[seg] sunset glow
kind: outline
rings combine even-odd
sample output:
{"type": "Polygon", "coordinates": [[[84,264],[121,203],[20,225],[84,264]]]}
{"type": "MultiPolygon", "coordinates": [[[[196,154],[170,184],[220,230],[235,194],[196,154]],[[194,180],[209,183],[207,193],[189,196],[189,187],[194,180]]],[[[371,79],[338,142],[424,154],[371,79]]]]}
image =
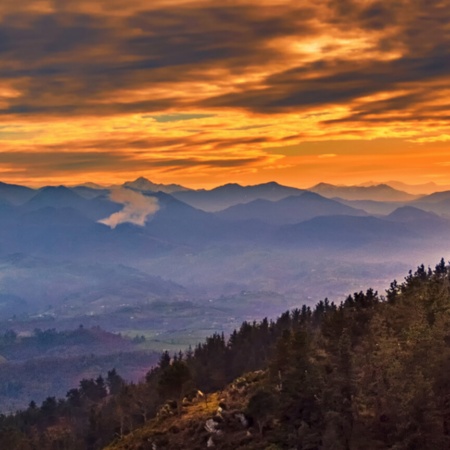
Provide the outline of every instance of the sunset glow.
{"type": "Polygon", "coordinates": [[[0,181],[37,186],[47,184],[72,184],[93,181],[110,185],[143,176],[160,183],[177,183],[192,187],[209,187],[230,182],[253,184],[272,180],[303,188],[322,181],[347,184],[396,179],[410,183],[434,182],[448,185],[450,168],[450,10],[446,1],[431,2],[406,0],[384,2],[361,0],[311,1],[231,0],[226,2],[173,0],[142,1],[25,0],[0,2],[0,181]]]}

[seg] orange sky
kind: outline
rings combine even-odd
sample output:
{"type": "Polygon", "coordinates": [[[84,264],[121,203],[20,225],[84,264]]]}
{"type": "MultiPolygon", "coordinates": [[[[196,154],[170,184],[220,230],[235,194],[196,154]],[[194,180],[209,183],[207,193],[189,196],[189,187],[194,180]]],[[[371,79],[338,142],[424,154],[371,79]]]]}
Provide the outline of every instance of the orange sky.
{"type": "Polygon", "coordinates": [[[284,0],[215,1],[185,0],[20,0],[1,0],[0,13],[0,181],[34,185],[86,182],[115,183],[144,176],[161,183],[178,183],[193,187],[207,187],[230,182],[253,184],[272,180],[304,188],[320,181],[347,184],[395,179],[412,183],[434,181],[439,184],[450,183],[450,10],[446,1],[406,0],[379,1],[357,0],[288,1],[284,0]]]}

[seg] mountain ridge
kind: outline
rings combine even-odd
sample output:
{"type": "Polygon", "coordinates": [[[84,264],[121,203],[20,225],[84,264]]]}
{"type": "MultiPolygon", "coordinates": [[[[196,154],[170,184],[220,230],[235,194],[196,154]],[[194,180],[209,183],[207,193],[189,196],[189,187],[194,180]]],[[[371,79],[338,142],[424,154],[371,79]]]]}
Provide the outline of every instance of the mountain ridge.
{"type": "Polygon", "coordinates": [[[380,184],[369,186],[340,186],[322,182],[311,187],[308,190],[330,198],[339,197],[349,200],[363,200],[386,201],[410,201],[415,200],[420,197],[396,189],[386,184],[380,184]]]}
{"type": "Polygon", "coordinates": [[[186,191],[191,190],[183,186],[176,184],[161,184],[155,183],[151,181],[144,177],[139,177],[133,181],[123,183],[123,187],[143,192],[157,192],[161,191],[169,194],[175,192],[182,191],[186,191]]]}
{"type": "Polygon", "coordinates": [[[342,204],[334,200],[323,197],[316,193],[307,191],[295,196],[290,196],[277,201],[261,199],[254,200],[248,203],[231,206],[225,210],[216,213],[217,217],[233,220],[257,219],[272,224],[280,225],[298,223],[318,216],[339,215],[366,215],[365,211],[356,209],[342,204]]]}
{"type": "Polygon", "coordinates": [[[261,184],[245,186],[235,183],[230,183],[207,190],[202,190],[182,192],[176,192],[172,194],[180,200],[200,209],[210,212],[217,212],[240,203],[247,203],[253,200],[259,199],[272,200],[280,200],[292,195],[297,195],[305,191],[305,190],[282,185],[275,182],[269,182],[261,184]]]}

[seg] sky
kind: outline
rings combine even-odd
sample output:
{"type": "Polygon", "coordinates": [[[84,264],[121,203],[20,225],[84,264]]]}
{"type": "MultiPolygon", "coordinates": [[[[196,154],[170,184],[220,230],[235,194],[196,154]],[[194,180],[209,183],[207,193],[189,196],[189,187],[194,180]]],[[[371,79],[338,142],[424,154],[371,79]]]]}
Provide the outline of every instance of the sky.
{"type": "Polygon", "coordinates": [[[450,10],[447,0],[315,0],[206,0],[1,0],[0,5],[0,181],[37,186],[47,184],[74,184],[92,181],[109,185],[143,176],[160,183],[177,183],[192,187],[209,187],[231,182],[250,184],[273,181],[305,188],[321,181],[342,184],[353,184],[394,179],[414,184],[433,181],[439,184],[450,184],[450,10]]]}

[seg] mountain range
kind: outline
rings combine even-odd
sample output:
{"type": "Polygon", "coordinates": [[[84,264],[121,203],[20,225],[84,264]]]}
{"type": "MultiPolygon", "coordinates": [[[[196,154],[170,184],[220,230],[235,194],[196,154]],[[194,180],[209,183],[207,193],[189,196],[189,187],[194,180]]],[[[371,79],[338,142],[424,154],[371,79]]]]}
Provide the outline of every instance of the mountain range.
{"type": "MultiPolygon", "coordinates": [[[[414,184],[410,184],[393,180],[391,180],[380,184],[384,184],[385,184],[393,188],[410,194],[417,195],[426,195],[441,191],[445,191],[450,189],[450,185],[439,185],[433,182],[422,183],[414,184]]],[[[375,182],[366,182],[359,185],[362,186],[375,186],[381,183],[375,182]]]]}
{"type": "Polygon", "coordinates": [[[320,183],[307,189],[309,190],[329,198],[340,197],[349,200],[368,200],[377,201],[404,202],[411,201],[419,197],[399,190],[398,190],[386,184],[382,184],[367,186],[337,186],[325,183],[320,183]]]}
{"type": "Polygon", "coordinates": [[[270,291],[285,295],[302,285],[303,292],[326,294],[330,288],[314,284],[317,260],[326,258],[334,262],[327,268],[335,290],[347,291],[360,276],[372,273],[376,283],[389,267],[388,261],[398,261],[399,253],[413,259],[428,254],[434,259],[444,251],[450,228],[450,191],[418,197],[383,186],[341,188],[323,184],[315,187],[327,195],[272,183],[250,186],[230,184],[209,190],[189,190],[179,185],[165,186],[139,178],[122,186],[104,187],[93,184],[72,187],[52,186],[36,189],[0,183],[0,260],[5,274],[0,282],[0,310],[14,311],[14,298],[20,311],[40,311],[48,298],[54,306],[59,298],[77,299],[77,303],[92,305],[92,278],[79,267],[90,266],[92,273],[102,273],[102,286],[115,286],[116,297],[100,294],[94,310],[109,309],[120,296],[129,297],[132,304],[150,299],[178,296],[203,298],[250,289],[270,291]],[[145,276],[161,289],[137,282],[133,270],[145,276]],[[14,255],[23,255],[24,261],[39,261],[38,265],[26,264],[19,267],[13,263],[14,255]],[[115,217],[115,228],[106,225],[108,217],[115,217]],[[343,267],[348,267],[348,275],[336,277],[343,267]],[[63,288],[54,289],[58,279],[64,281],[63,288]],[[369,199],[353,200],[366,194],[369,199]],[[161,288],[170,285],[178,288],[161,288]]]}
{"type": "Polygon", "coordinates": [[[242,186],[238,184],[228,184],[209,190],[205,190],[174,192],[173,194],[176,198],[197,208],[214,212],[222,210],[234,205],[242,203],[248,203],[254,200],[261,199],[275,201],[280,200],[289,196],[301,194],[304,190],[281,185],[275,182],[268,183],[251,186],[242,186]]]}
{"type": "MultiPolygon", "coordinates": [[[[208,190],[189,190],[180,185],[164,186],[141,178],[119,186],[100,186],[94,183],[77,186],[50,186],[34,189],[16,185],[0,184],[0,376],[0,395],[4,412],[28,404],[27,393],[33,391],[35,373],[52,374],[52,381],[65,379],[65,367],[73,367],[74,361],[57,361],[49,368],[47,359],[30,361],[37,366],[14,384],[6,382],[17,369],[8,359],[15,349],[6,354],[1,342],[15,331],[18,336],[40,335],[38,330],[62,330],[98,327],[127,336],[138,336],[136,344],[147,350],[180,349],[218,331],[228,334],[243,321],[250,323],[266,315],[277,316],[287,309],[303,304],[311,305],[326,297],[332,301],[370,285],[382,290],[393,278],[401,276],[419,262],[434,262],[449,253],[450,221],[450,192],[446,191],[417,197],[381,186],[349,188],[329,191],[332,198],[313,192],[272,183],[250,186],[231,184],[208,190]],[[355,193],[368,195],[370,199],[353,200],[355,193]]],[[[116,355],[109,355],[112,366],[127,371],[116,355]]],[[[98,375],[98,361],[94,358],[90,362],[98,375]]],[[[79,373],[86,369],[81,359],[79,373]]],[[[141,371],[144,359],[135,356],[139,361],[141,371]]]]}
{"type": "Polygon", "coordinates": [[[291,196],[275,201],[262,199],[254,200],[248,203],[235,205],[228,208],[216,214],[218,217],[230,220],[246,220],[255,219],[272,224],[277,225],[298,223],[316,217],[334,215],[350,215],[354,216],[367,215],[367,213],[361,209],[352,208],[337,201],[326,198],[312,192],[307,191],[295,196],[291,196]]]}
{"type": "Polygon", "coordinates": [[[140,177],[135,180],[131,182],[124,182],[123,187],[131,189],[142,192],[160,192],[169,193],[184,191],[188,191],[189,189],[177,184],[162,184],[154,183],[144,177],[140,177]]]}

